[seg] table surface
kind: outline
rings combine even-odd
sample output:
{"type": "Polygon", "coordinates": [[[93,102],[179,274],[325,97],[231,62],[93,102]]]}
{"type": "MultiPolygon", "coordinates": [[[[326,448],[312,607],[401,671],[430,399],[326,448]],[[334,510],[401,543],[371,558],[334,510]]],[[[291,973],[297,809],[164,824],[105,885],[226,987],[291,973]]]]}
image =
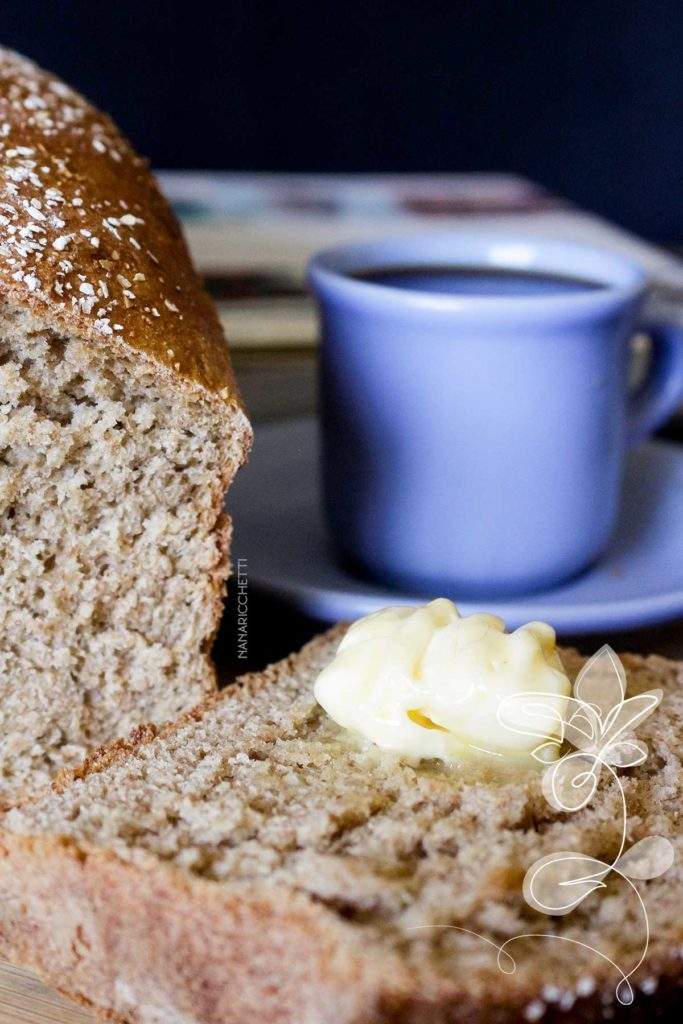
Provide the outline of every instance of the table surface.
{"type": "MultiPolygon", "coordinates": [[[[316,357],[311,348],[301,350],[237,352],[234,357],[235,366],[249,412],[257,430],[260,423],[314,414],[316,406],[316,357]]],[[[322,624],[303,617],[291,609],[257,593],[250,593],[249,658],[247,663],[237,660],[237,612],[233,598],[228,598],[223,623],[216,642],[215,655],[224,683],[245,670],[259,670],[266,664],[290,653],[322,628],[322,624]]],[[[96,1017],[43,986],[28,971],[0,962],[0,1024],[94,1024],[96,1017]]],[[[601,635],[600,640],[620,650],[662,654],[674,658],[683,658],[683,620],[663,626],[619,634],[601,635]]],[[[595,637],[563,637],[563,643],[575,645],[587,654],[595,651],[595,637]]],[[[683,442],[683,424],[679,419],[667,427],[667,436],[683,442]]]]}

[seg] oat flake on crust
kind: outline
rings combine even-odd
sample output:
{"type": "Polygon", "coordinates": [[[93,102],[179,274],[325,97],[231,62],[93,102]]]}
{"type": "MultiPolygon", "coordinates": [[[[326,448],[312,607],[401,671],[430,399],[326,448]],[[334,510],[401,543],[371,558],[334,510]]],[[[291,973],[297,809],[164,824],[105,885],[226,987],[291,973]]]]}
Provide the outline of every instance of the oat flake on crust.
{"type": "Polygon", "coordinates": [[[215,313],[193,270],[177,224],[141,157],[137,156],[110,119],[72,89],[22,56],[0,48],[0,289],[7,298],[29,305],[37,313],[49,312],[51,320],[93,339],[117,336],[144,355],[212,391],[235,393],[224,340],[215,313]]]}

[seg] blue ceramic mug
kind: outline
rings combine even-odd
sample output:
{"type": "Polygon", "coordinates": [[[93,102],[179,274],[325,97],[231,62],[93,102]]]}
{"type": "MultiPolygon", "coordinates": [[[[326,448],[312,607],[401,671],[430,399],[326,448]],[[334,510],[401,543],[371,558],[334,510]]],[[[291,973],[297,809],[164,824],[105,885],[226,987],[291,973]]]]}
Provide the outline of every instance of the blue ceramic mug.
{"type": "Polygon", "coordinates": [[[310,262],[309,279],[319,305],[322,327],[321,380],[324,498],[328,522],[339,552],[374,577],[430,593],[466,597],[499,597],[555,586],[588,566],[604,551],[615,523],[625,452],[667,419],[683,395],[683,331],[672,323],[642,321],[646,281],[639,266],[624,257],[582,245],[478,231],[461,231],[354,244],[322,252],[310,262]],[[628,389],[632,337],[643,329],[653,338],[652,357],[648,377],[635,394],[628,389]]]}

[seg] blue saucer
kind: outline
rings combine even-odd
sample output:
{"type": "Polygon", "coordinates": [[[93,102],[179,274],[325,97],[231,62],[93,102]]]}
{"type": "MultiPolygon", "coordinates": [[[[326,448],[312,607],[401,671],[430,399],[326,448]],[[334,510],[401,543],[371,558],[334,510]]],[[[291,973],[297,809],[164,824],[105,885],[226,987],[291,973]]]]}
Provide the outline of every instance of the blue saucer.
{"type": "MultiPolygon", "coordinates": [[[[322,518],[317,460],[318,442],[316,421],[309,419],[258,427],[249,465],[241,470],[229,494],[228,507],[236,525],[232,559],[246,558],[250,583],[289,600],[304,613],[325,621],[352,619],[391,604],[414,604],[426,598],[362,580],[338,565],[332,556],[322,518]]],[[[622,509],[612,545],[602,560],[587,572],[562,587],[513,600],[473,602],[448,594],[455,600],[463,613],[485,610],[500,615],[511,629],[535,618],[549,622],[561,633],[583,633],[643,626],[683,616],[683,447],[664,442],[650,442],[633,451],[628,461],[622,509]]]]}

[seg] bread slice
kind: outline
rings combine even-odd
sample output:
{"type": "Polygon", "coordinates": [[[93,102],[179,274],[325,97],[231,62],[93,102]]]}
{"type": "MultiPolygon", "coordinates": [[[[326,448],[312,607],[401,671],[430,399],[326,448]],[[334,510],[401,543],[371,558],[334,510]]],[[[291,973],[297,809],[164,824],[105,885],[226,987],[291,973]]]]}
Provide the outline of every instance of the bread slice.
{"type": "Polygon", "coordinates": [[[247,450],[251,432],[239,402],[227,350],[214,309],[192,267],[178,225],[146,167],[108,119],[60,81],[14,53],[0,49],[0,804],[24,790],[42,786],[55,768],[81,759],[85,748],[125,734],[139,721],[161,722],[194,705],[215,683],[208,650],[220,613],[228,562],[229,524],[222,511],[223,494],[247,450]]]}
{"type": "MultiPolygon", "coordinates": [[[[542,795],[537,769],[501,773],[480,764],[456,771],[434,764],[415,767],[350,742],[315,703],[312,684],[341,638],[338,629],[310,643],[301,653],[237,684],[162,730],[148,727],[92,756],[84,766],[63,776],[43,798],[6,814],[0,839],[0,954],[35,968],[50,984],[115,1020],[149,1024],[403,1024],[554,1019],[591,1022],[613,1014],[618,973],[608,961],[575,943],[594,945],[627,972],[639,961],[645,930],[636,894],[616,875],[567,917],[551,918],[533,912],[522,899],[521,881],[529,865],[544,854],[569,849],[607,859],[617,853],[622,829],[618,788],[605,779],[591,807],[568,817],[553,810],[542,795]],[[572,941],[525,938],[515,944],[516,973],[500,973],[493,944],[529,932],[548,932],[572,941]]],[[[624,656],[632,693],[658,685],[666,691],[662,705],[637,733],[651,746],[645,765],[621,773],[628,807],[628,844],[651,833],[668,835],[676,846],[677,862],[661,879],[635,883],[646,904],[651,930],[649,951],[635,976],[636,1012],[645,1015],[679,996],[683,950],[683,840],[681,836],[683,666],[662,659],[624,656]]],[[[583,662],[569,650],[562,656],[572,675],[583,662]]]]}

